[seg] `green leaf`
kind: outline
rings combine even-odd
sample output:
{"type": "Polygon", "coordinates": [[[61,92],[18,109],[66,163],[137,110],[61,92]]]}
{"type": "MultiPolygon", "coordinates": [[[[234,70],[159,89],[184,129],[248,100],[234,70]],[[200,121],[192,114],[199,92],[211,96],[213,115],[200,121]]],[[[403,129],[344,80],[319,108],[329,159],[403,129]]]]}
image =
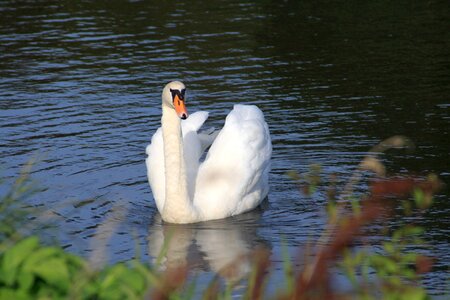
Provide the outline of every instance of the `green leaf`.
{"type": "Polygon", "coordinates": [[[297,171],[291,170],[290,170],[286,172],[286,175],[291,178],[291,179],[295,181],[299,181],[301,180],[301,176],[299,175],[297,171]]]}
{"type": "Polygon", "coordinates": [[[124,272],[125,266],[121,263],[105,270],[105,274],[106,274],[103,280],[101,281],[100,285],[100,289],[102,290],[106,290],[110,289],[113,285],[115,285],[120,275],[124,272]]]}
{"type": "Polygon", "coordinates": [[[126,299],[140,298],[146,290],[147,285],[146,274],[144,273],[150,274],[150,270],[147,270],[141,265],[135,264],[136,269],[129,269],[125,264],[118,264],[105,271],[106,275],[99,285],[99,295],[101,299],[121,299],[128,298],[126,299]]]}
{"type": "Polygon", "coordinates": [[[152,270],[141,263],[133,260],[132,265],[135,271],[136,272],[140,273],[145,279],[146,284],[155,285],[157,285],[158,284],[160,280],[158,277],[153,274],[152,270]]]}
{"type": "Polygon", "coordinates": [[[40,263],[32,267],[32,272],[39,276],[41,278],[48,284],[58,288],[62,291],[67,291],[69,287],[70,280],[69,273],[67,267],[63,258],[51,258],[40,263]]]}
{"type": "MultiPolygon", "coordinates": [[[[71,292],[77,294],[77,293],[81,296],[77,297],[75,296],[71,298],[74,299],[98,299],[99,289],[99,285],[95,277],[91,277],[88,275],[82,275],[86,277],[81,278],[81,286],[82,286],[81,290],[79,289],[71,289],[71,292]]],[[[79,282],[75,283],[79,285],[79,282]]]]}
{"type": "Polygon", "coordinates": [[[138,293],[145,290],[145,281],[143,277],[137,272],[134,270],[130,269],[126,269],[126,271],[120,276],[119,281],[120,279],[120,284],[129,287],[134,293],[138,293]]]}
{"type": "Polygon", "coordinates": [[[401,203],[405,213],[406,216],[407,214],[407,216],[412,214],[412,206],[410,202],[411,201],[405,200],[404,199],[401,203]]]}
{"type": "Polygon", "coordinates": [[[405,290],[402,295],[401,298],[401,299],[416,300],[422,300],[429,299],[426,294],[425,290],[420,287],[412,287],[410,288],[405,290]]]}
{"type": "Polygon", "coordinates": [[[398,265],[395,261],[388,259],[384,261],[385,265],[384,266],[386,271],[391,274],[395,273],[399,270],[399,266],[398,265]]]}
{"type": "Polygon", "coordinates": [[[76,256],[71,254],[65,253],[65,258],[69,266],[77,268],[77,269],[86,267],[86,261],[80,257],[76,256]]]}
{"type": "Polygon", "coordinates": [[[43,247],[32,253],[26,260],[23,265],[23,269],[26,271],[30,271],[33,267],[49,259],[53,256],[57,257],[57,255],[61,254],[61,250],[59,248],[53,247],[43,247]]]}
{"type": "Polygon", "coordinates": [[[25,272],[21,271],[17,277],[17,280],[19,284],[20,289],[26,291],[30,290],[34,282],[34,277],[32,273],[30,272],[25,272]]]}
{"type": "Polygon", "coordinates": [[[415,226],[407,226],[405,227],[404,228],[404,235],[406,236],[419,235],[424,233],[425,229],[423,227],[415,226]]]}
{"type": "Polygon", "coordinates": [[[124,264],[121,263],[112,267],[112,268],[108,269],[107,273],[103,281],[100,283],[99,296],[100,299],[131,299],[136,297],[131,297],[129,288],[124,284],[123,280],[128,274],[127,270],[124,264]]]}
{"type": "Polygon", "coordinates": [[[390,242],[385,242],[384,244],[383,242],[383,247],[386,251],[389,254],[393,254],[395,251],[396,250],[394,244],[390,242]]]}
{"type": "Polygon", "coordinates": [[[409,252],[402,255],[401,261],[405,264],[414,264],[416,262],[418,255],[418,254],[413,252],[409,252]]]}
{"type": "Polygon", "coordinates": [[[413,192],[414,201],[415,201],[417,207],[421,208],[424,206],[425,202],[425,195],[422,189],[418,188],[415,188],[413,192]]]}
{"type": "Polygon", "coordinates": [[[34,299],[34,297],[33,297],[22,290],[18,290],[9,288],[2,287],[4,288],[0,288],[0,299],[4,299],[25,300],[34,299]]]}
{"type": "Polygon", "coordinates": [[[413,280],[411,279],[416,279],[417,277],[417,275],[415,271],[411,269],[407,268],[403,268],[401,276],[402,275],[404,277],[413,280]]]}
{"type": "Polygon", "coordinates": [[[38,291],[37,291],[36,296],[35,298],[40,300],[42,299],[43,300],[52,299],[50,300],[64,299],[63,296],[60,291],[54,288],[56,287],[46,285],[42,285],[38,291]]]}
{"type": "Polygon", "coordinates": [[[19,268],[20,264],[38,247],[39,241],[37,237],[33,236],[25,239],[19,242],[11,248],[6,251],[4,255],[1,267],[1,271],[3,274],[3,279],[5,282],[5,284],[10,286],[14,284],[19,268]]]}

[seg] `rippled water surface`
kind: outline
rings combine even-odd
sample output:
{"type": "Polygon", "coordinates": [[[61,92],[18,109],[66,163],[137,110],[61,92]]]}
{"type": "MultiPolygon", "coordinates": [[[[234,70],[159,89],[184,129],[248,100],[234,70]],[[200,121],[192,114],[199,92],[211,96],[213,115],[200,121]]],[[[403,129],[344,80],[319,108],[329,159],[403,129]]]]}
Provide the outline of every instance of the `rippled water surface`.
{"type": "MultiPolygon", "coordinates": [[[[1,177],[10,180],[16,177],[24,163],[34,157],[38,159],[32,175],[45,190],[32,199],[33,204],[58,213],[57,229],[49,232],[70,251],[87,257],[98,256],[113,262],[130,259],[140,252],[143,260],[151,261],[169,235],[178,242],[167,253],[165,264],[189,262],[203,283],[227,263],[257,247],[269,248],[275,261],[279,260],[283,238],[293,256],[310,240],[317,238],[323,228],[325,191],[319,191],[310,197],[303,195],[285,174],[289,170],[307,172],[310,164],[321,164],[324,179],[335,172],[340,183],[346,182],[368,149],[385,138],[398,134],[409,136],[416,145],[414,152],[392,151],[382,157],[390,172],[437,173],[448,185],[450,177],[450,54],[449,5],[443,1],[428,1],[422,4],[348,1],[340,5],[319,1],[211,1],[195,3],[180,1],[133,2],[105,1],[86,2],[72,1],[0,1],[0,151],[1,177]],[[187,226],[163,226],[156,210],[146,176],[145,148],[160,122],[160,93],[164,84],[173,79],[183,80],[188,88],[189,111],[210,110],[209,126],[219,127],[235,102],[255,103],[264,111],[273,139],[273,156],[269,198],[263,209],[232,219],[187,226]],[[108,258],[94,251],[101,243],[108,244],[108,258]],[[84,205],[73,205],[80,200],[87,200],[84,205]]],[[[424,282],[432,294],[442,295],[448,286],[449,240],[449,193],[445,189],[430,211],[412,222],[426,226],[430,255],[437,258],[436,266],[424,282]]],[[[244,262],[232,275],[222,271],[221,276],[228,278],[249,271],[244,262]]],[[[281,265],[275,262],[275,277],[282,274],[281,265]]]]}

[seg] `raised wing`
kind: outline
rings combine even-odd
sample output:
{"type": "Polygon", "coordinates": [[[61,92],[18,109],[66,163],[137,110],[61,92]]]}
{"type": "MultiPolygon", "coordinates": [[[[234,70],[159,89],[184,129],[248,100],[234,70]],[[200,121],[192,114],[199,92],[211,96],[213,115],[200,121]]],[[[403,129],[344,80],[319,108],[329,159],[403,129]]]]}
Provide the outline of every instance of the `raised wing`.
{"type": "Polygon", "coordinates": [[[212,219],[235,215],[255,208],[264,198],[268,192],[268,175],[270,168],[270,160],[272,149],[268,126],[261,111],[255,105],[236,105],[227,117],[225,124],[212,145],[205,160],[200,166],[197,177],[194,204],[202,213],[212,219]]]}

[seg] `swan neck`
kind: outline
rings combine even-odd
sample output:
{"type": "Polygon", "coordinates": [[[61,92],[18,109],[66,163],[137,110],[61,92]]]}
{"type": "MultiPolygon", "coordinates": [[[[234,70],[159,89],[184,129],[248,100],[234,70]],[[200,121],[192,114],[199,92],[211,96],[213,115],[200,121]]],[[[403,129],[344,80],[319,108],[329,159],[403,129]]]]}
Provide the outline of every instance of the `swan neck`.
{"type": "Polygon", "coordinates": [[[173,108],[168,107],[163,104],[163,113],[161,121],[162,125],[164,150],[165,176],[166,187],[165,188],[165,200],[163,210],[161,214],[164,221],[172,223],[190,223],[196,221],[197,215],[188,194],[187,181],[183,148],[183,143],[181,127],[181,121],[173,108]]]}

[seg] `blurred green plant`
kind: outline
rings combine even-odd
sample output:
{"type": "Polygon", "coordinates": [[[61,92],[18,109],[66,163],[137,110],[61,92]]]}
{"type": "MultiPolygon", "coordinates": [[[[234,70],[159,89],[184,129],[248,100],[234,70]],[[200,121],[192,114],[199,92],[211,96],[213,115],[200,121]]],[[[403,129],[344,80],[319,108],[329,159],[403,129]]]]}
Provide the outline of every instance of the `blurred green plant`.
{"type": "Polygon", "coordinates": [[[20,241],[2,253],[0,257],[0,299],[133,299],[142,299],[151,283],[157,287],[159,281],[150,268],[136,261],[131,261],[127,263],[120,263],[110,266],[98,271],[91,269],[87,261],[79,257],[66,252],[61,247],[55,246],[45,246],[41,244],[36,236],[31,236],[20,241]]]}
{"type": "MultiPolygon", "coordinates": [[[[24,225],[33,209],[29,206],[25,204],[25,200],[38,191],[29,176],[31,168],[34,163],[35,162],[31,161],[25,165],[17,179],[10,185],[6,186],[5,194],[0,196],[0,240],[1,242],[0,247],[5,245],[4,242],[16,241],[22,237],[26,232],[27,227],[24,225]]],[[[4,181],[0,179],[0,184],[5,185],[4,181]]]]}
{"type": "MultiPolygon", "coordinates": [[[[426,290],[420,283],[420,275],[431,270],[433,260],[412,250],[410,246],[425,246],[425,241],[420,238],[425,229],[411,224],[403,224],[390,235],[385,236],[385,241],[381,241],[381,250],[367,244],[367,228],[372,224],[386,224],[389,219],[399,217],[394,214],[398,202],[402,205],[406,216],[420,214],[432,204],[433,194],[440,189],[442,184],[436,175],[432,174],[425,178],[410,176],[386,176],[386,168],[376,155],[393,148],[413,148],[411,141],[403,136],[394,136],[373,147],[362,161],[339,195],[337,191],[337,175],[332,175],[328,183],[326,211],[328,216],[328,223],[322,235],[317,242],[316,253],[310,263],[297,273],[296,290],[287,294],[286,298],[319,299],[330,299],[338,297],[355,297],[363,299],[428,299],[426,290]],[[334,266],[339,266],[353,287],[352,291],[341,294],[332,287],[330,269],[334,266]],[[368,182],[369,190],[368,194],[354,193],[355,186],[364,178],[364,172],[371,172],[376,175],[368,182]],[[354,245],[366,245],[357,247],[354,245]]],[[[305,175],[300,175],[293,171],[286,174],[296,182],[305,195],[309,195],[318,189],[324,181],[308,174],[318,174],[318,168],[314,167],[305,175]]]]}
{"type": "MultiPolygon", "coordinates": [[[[420,275],[430,270],[433,260],[412,250],[411,245],[422,245],[426,243],[421,237],[425,229],[409,224],[401,226],[386,237],[379,250],[365,243],[368,225],[386,221],[394,216],[395,206],[400,202],[407,216],[420,213],[432,204],[433,195],[441,185],[439,179],[433,174],[427,178],[403,177],[386,177],[384,165],[374,156],[369,154],[359,166],[358,171],[372,171],[378,176],[369,183],[370,191],[364,196],[353,194],[353,187],[361,178],[361,174],[355,174],[339,196],[335,174],[330,179],[326,192],[328,200],[326,207],[328,221],[322,235],[311,249],[306,249],[309,254],[302,268],[295,268],[286,250],[283,251],[283,270],[286,284],[271,298],[280,299],[335,299],[339,298],[364,299],[429,299],[426,289],[420,285],[420,275]],[[344,291],[336,289],[332,282],[336,266],[340,267],[353,289],[344,291]]],[[[36,192],[28,175],[30,164],[0,199],[0,299],[192,299],[197,297],[195,280],[189,280],[189,269],[185,266],[176,266],[162,272],[157,270],[169,245],[165,244],[157,258],[156,266],[152,266],[133,260],[97,268],[90,261],[66,252],[59,246],[48,246],[43,244],[38,237],[23,229],[33,211],[23,200],[36,192]]],[[[266,291],[270,276],[271,260],[269,251],[258,249],[249,254],[253,262],[252,271],[241,281],[246,287],[242,294],[243,299],[267,299],[266,291]]],[[[289,173],[305,194],[310,195],[318,190],[324,182],[321,177],[321,166],[313,165],[308,173],[300,175],[294,172],[289,173]]],[[[217,275],[204,291],[200,291],[203,299],[232,299],[235,282],[222,286],[217,275]]],[[[409,140],[395,137],[385,141],[372,149],[375,154],[389,148],[408,144],[409,140]]],[[[101,253],[106,246],[98,244],[101,253]]],[[[240,260],[232,263],[238,265],[240,260]]]]}

